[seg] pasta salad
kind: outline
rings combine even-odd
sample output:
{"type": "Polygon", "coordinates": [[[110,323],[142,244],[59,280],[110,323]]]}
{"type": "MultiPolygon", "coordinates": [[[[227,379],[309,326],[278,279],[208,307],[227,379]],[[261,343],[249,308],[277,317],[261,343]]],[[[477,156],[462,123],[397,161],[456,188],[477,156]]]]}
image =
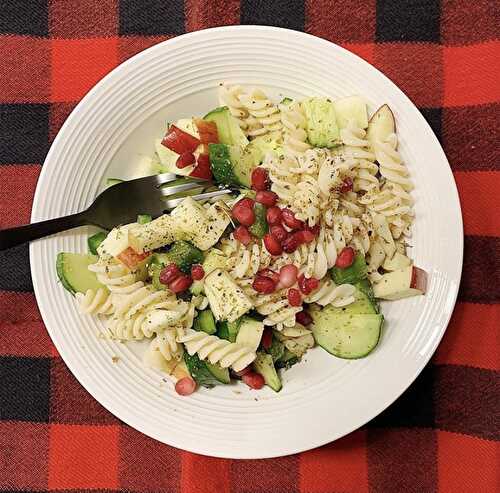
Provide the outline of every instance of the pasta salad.
{"type": "Polygon", "coordinates": [[[317,345],[338,358],[355,359],[365,357],[378,345],[384,320],[378,301],[399,299],[426,293],[426,273],[414,265],[406,253],[413,219],[412,181],[400,155],[394,115],[386,104],[369,117],[366,103],[360,95],[342,98],[311,97],[300,100],[285,98],[276,104],[260,90],[224,84],[219,87],[220,106],[203,117],[185,118],[167,126],[166,134],[155,142],[155,153],[147,163],[149,174],[171,172],[188,181],[191,176],[230,186],[227,195],[202,203],[187,197],[170,213],[154,218],[141,214],[136,221],[89,237],[89,254],[59,253],[56,269],[63,286],[75,296],[80,312],[102,318],[106,337],[123,341],[145,341],[144,364],[172,376],[178,395],[190,395],[198,386],[211,387],[241,380],[254,390],[266,385],[278,392],[282,387],[281,372],[299,362],[306,352],[317,345]]]}

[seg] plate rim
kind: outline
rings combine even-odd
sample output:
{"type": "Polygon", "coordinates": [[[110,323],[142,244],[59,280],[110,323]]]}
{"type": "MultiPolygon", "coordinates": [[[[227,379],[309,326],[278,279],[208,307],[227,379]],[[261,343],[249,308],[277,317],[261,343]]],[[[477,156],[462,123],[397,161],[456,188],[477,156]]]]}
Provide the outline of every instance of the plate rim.
{"type": "Polygon", "coordinates": [[[311,437],[305,446],[288,447],[285,452],[260,455],[240,453],[229,455],[222,453],[206,452],[203,448],[191,447],[182,448],[178,445],[173,445],[140,428],[113,405],[113,401],[96,397],[94,390],[83,384],[76,363],[66,356],[64,348],[58,346],[52,337],[46,321],[48,317],[39,300],[43,298],[35,268],[35,243],[30,243],[30,267],[35,297],[47,332],[66,365],[83,388],[108,411],[119,420],[147,436],[178,449],[214,457],[233,459],[255,459],[281,457],[299,453],[319,447],[343,437],[364,426],[395,402],[413,383],[432,358],[447,329],[456,306],[462,274],[464,238],[463,231],[463,215],[457,187],[450,164],[442,147],[434,132],[416,105],[393,81],[377,68],[356,54],[333,42],[305,32],[271,26],[251,25],[235,25],[210,28],[183,34],[156,44],[143,50],[121,63],[95,84],[76,105],[59,130],[51,145],[43,164],[38,180],[32,204],[31,223],[39,219],[37,209],[42,196],[42,189],[48,169],[47,165],[57,151],[59,141],[63,139],[65,130],[79,115],[93,97],[107,81],[152,52],[175,44],[180,39],[193,38],[209,35],[213,32],[248,31],[281,32],[284,36],[289,35],[311,38],[329,48],[335,48],[356,59],[381,77],[402,100],[402,104],[412,106],[415,114],[427,128],[443,160],[448,164],[446,170],[450,179],[450,189],[457,207],[456,212],[457,228],[461,231],[459,242],[456,246],[458,281],[456,290],[453,296],[453,308],[449,312],[441,326],[439,336],[435,338],[410,379],[406,380],[401,390],[388,398],[373,412],[371,417],[351,427],[346,427],[340,434],[334,433],[315,440],[311,437]]]}

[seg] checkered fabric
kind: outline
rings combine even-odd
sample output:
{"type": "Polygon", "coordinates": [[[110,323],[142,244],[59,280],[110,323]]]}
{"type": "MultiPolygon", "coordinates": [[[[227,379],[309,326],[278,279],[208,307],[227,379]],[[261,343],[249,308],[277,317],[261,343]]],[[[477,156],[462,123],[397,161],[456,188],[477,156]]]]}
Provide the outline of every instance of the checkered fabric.
{"type": "Polygon", "coordinates": [[[226,24],[266,24],[306,31],[344,46],[370,62],[396,82],[421,110],[446,150],[459,190],[465,222],[465,253],[462,284],[454,316],[434,358],[407,392],[391,407],[361,429],[330,445],[294,456],[269,460],[220,460],[187,453],[159,443],[126,426],[100,406],[71,375],[54,348],[43,325],[33,293],[27,245],[0,253],[0,491],[212,492],[264,493],[395,492],[498,492],[498,444],[500,429],[499,355],[500,299],[500,159],[498,142],[500,85],[499,3],[494,0],[308,0],[50,0],[0,0],[0,228],[28,222],[36,182],[50,143],[72,108],[97,81],[118,64],[146,47],[185,32],[226,24]]]}

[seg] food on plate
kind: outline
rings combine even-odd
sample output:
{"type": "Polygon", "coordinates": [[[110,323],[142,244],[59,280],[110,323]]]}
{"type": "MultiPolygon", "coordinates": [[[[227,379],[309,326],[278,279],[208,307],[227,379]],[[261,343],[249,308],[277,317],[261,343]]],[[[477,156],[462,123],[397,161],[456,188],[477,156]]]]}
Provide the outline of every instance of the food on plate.
{"type": "Polygon", "coordinates": [[[198,202],[187,195],[172,212],[155,218],[143,213],[136,221],[89,237],[89,254],[60,253],[57,258],[57,273],[64,287],[74,296],[82,313],[101,317],[106,337],[123,341],[145,341],[144,364],[172,376],[178,395],[190,395],[200,386],[228,385],[239,379],[255,391],[266,385],[278,393],[283,388],[282,372],[299,362],[316,344],[338,358],[353,359],[366,357],[380,342],[384,319],[378,300],[396,300],[426,293],[427,274],[406,255],[413,217],[412,181],[398,149],[395,116],[388,105],[381,106],[370,118],[365,100],[357,95],[337,99],[311,97],[300,100],[285,98],[276,104],[260,90],[222,84],[220,88],[220,106],[202,117],[183,118],[169,125],[164,135],[155,141],[155,154],[150,160],[149,172],[167,172],[210,180],[231,186],[231,192],[212,201],[198,202]]]}

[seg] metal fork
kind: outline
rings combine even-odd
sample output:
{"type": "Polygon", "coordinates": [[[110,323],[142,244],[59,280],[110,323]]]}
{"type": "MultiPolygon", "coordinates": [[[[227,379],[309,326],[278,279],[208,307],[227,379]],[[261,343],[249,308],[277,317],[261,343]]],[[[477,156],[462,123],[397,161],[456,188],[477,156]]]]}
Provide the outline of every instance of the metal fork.
{"type": "MultiPolygon", "coordinates": [[[[117,225],[130,223],[136,221],[138,214],[148,214],[153,217],[157,217],[174,208],[185,198],[182,194],[201,187],[205,189],[214,185],[212,181],[186,178],[181,180],[176,174],[166,173],[122,182],[111,186],[100,194],[89,208],[79,213],[9,229],[0,230],[0,251],[5,249],[66,230],[85,225],[95,225],[108,230],[117,225]],[[173,194],[178,197],[169,199],[173,194]]],[[[226,194],[232,190],[228,188],[219,188],[213,191],[203,191],[190,196],[195,200],[201,200],[208,199],[226,194]]]]}

